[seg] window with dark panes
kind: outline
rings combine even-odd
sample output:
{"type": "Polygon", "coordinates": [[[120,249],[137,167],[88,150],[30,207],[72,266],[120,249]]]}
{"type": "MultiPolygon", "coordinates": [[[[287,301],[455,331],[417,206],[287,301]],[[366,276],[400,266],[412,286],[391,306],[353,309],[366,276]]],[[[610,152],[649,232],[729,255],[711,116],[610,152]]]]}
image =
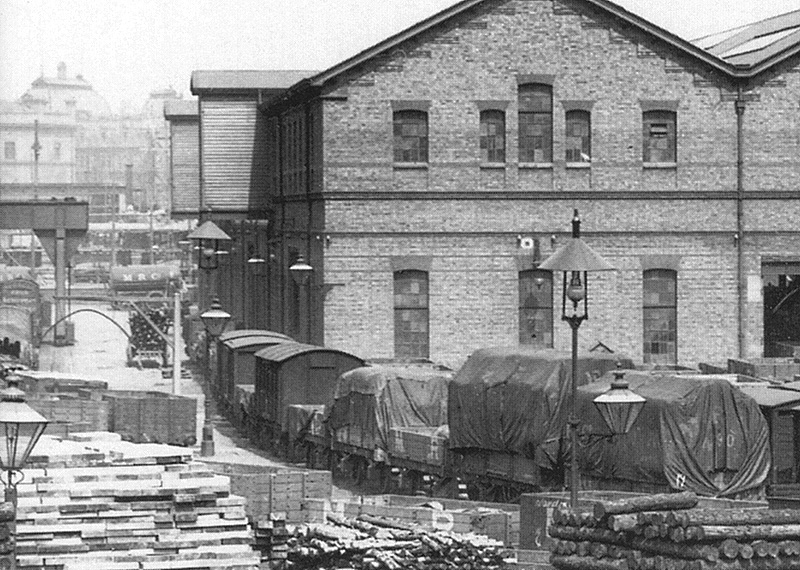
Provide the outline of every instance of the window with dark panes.
{"type": "Polygon", "coordinates": [[[677,364],[677,274],[674,270],[662,269],[652,269],[644,272],[643,277],[643,354],[645,363],[660,364],[677,364]]]}
{"type": "Polygon", "coordinates": [[[519,129],[519,162],[538,163],[547,163],[552,162],[552,87],[544,84],[523,84],[518,87],[519,129]]]}
{"type": "Polygon", "coordinates": [[[4,156],[5,160],[16,160],[16,146],[14,141],[7,141],[4,145],[4,156]]]}
{"type": "Polygon", "coordinates": [[[416,270],[402,270],[394,273],[395,354],[395,358],[427,358],[429,354],[429,339],[428,276],[427,272],[416,270]]]}
{"type": "Polygon", "coordinates": [[[553,279],[552,272],[534,269],[519,272],[519,343],[547,348],[553,347],[553,279]]]}
{"type": "Polygon", "coordinates": [[[676,113],[671,111],[645,111],[643,115],[643,162],[648,163],[676,163],[676,113]]]}
{"type": "Polygon", "coordinates": [[[426,163],[428,159],[428,117],[426,112],[415,110],[403,110],[394,112],[393,119],[394,147],[394,162],[401,163],[426,163]]]}
{"type": "Polygon", "coordinates": [[[585,162],[591,162],[591,137],[590,112],[583,110],[571,110],[566,113],[566,138],[565,142],[566,150],[566,162],[572,163],[585,162]]]}
{"type": "Polygon", "coordinates": [[[505,163],[505,115],[504,111],[498,110],[485,110],[480,112],[480,141],[481,161],[485,163],[505,163]]]}

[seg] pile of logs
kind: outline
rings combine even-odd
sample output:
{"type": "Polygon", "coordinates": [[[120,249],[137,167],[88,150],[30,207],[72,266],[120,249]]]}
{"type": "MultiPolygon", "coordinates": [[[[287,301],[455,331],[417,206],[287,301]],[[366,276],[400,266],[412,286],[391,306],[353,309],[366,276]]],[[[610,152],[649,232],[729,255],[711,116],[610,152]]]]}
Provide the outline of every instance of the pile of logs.
{"type": "Polygon", "coordinates": [[[713,509],[695,508],[699,500],[693,493],[685,492],[638,497],[619,501],[596,502],[592,512],[577,512],[567,509],[554,511],[550,535],[556,539],[551,562],[559,570],[736,570],[744,569],[761,570],[800,569],[800,510],[789,509],[725,508],[713,509]]]}
{"type": "Polygon", "coordinates": [[[502,542],[480,535],[464,534],[428,529],[393,520],[364,515],[352,520],[336,514],[327,514],[327,523],[297,526],[287,539],[288,550],[285,563],[276,565],[273,557],[262,551],[273,562],[272,566],[295,570],[327,568],[348,568],[354,570],[398,570],[402,569],[423,570],[440,570],[455,568],[470,570],[492,570],[506,567],[505,561],[509,554],[504,548],[502,542]]]}

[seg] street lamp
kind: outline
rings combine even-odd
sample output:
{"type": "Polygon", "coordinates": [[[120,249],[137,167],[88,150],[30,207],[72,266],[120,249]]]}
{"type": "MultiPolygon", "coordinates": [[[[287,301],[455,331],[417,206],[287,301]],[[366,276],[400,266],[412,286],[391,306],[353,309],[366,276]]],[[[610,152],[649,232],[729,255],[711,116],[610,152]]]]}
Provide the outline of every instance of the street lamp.
{"type": "Polygon", "coordinates": [[[572,329],[572,363],[571,396],[569,422],[571,441],[570,497],[571,507],[577,507],[578,475],[577,453],[578,427],[579,422],[576,416],[578,350],[578,330],[582,322],[588,319],[588,271],[611,271],[616,269],[580,239],[580,220],[577,209],[575,209],[572,224],[572,239],[553,253],[550,257],[540,264],[539,269],[553,271],[563,271],[562,304],[562,320],[567,321],[572,329]],[[572,307],[568,307],[568,300],[572,307]]]}
{"type": "Polygon", "coordinates": [[[219,241],[231,241],[231,237],[221,229],[211,220],[208,220],[186,236],[189,239],[198,241],[198,267],[201,269],[211,270],[218,268],[218,255],[222,253],[219,248],[219,241]]]}
{"type": "MultiPolygon", "coordinates": [[[[14,511],[13,523],[16,528],[17,485],[23,478],[22,469],[43,432],[48,424],[48,420],[38,413],[25,402],[24,392],[18,388],[18,377],[13,373],[3,373],[7,381],[7,387],[0,392],[0,426],[4,428],[5,440],[5,446],[0,445],[0,468],[6,474],[5,487],[5,501],[12,504],[14,511]]],[[[16,568],[16,540],[12,537],[13,550],[11,554],[12,568],[16,568]]]]}
{"type": "Polygon", "coordinates": [[[314,268],[305,262],[301,255],[289,269],[290,273],[297,284],[302,286],[308,284],[311,275],[314,268]]]}
{"type": "Polygon", "coordinates": [[[25,394],[18,386],[19,380],[17,374],[11,373],[6,376],[8,386],[0,392],[0,427],[4,428],[5,446],[0,445],[0,468],[6,475],[5,488],[5,502],[12,502],[16,507],[16,487],[19,481],[15,479],[15,473],[21,474],[23,467],[48,424],[48,420],[36,411],[25,402],[25,394]]]}
{"type": "Polygon", "coordinates": [[[618,369],[613,373],[614,377],[609,390],[594,399],[593,403],[608,427],[612,435],[628,433],[646,402],[645,398],[631,391],[628,386],[628,382],[624,380],[624,372],[618,369]]]}
{"type": "Polygon", "coordinates": [[[204,400],[205,416],[201,446],[201,456],[214,456],[213,427],[210,406],[211,388],[210,384],[211,378],[210,362],[211,342],[221,335],[230,319],[231,315],[222,309],[218,298],[215,297],[212,301],[211,307],[200,315],[206,334],[206,363],[204,376],[205,396],[204,400]]]}

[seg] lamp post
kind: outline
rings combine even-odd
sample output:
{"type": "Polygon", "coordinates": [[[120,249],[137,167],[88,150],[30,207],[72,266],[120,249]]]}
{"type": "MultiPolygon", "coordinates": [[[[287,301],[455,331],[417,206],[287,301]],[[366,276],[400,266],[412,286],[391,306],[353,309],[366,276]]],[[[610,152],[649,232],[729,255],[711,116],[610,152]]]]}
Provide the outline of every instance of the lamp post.
{"type": "Polygon", "coordinates": [[[231,315],[223,310],[218,300],[215,296],[209,309],[200,315],[206,334],[206,363],[204,377],[205,396],[204,401],[205,415],[201,445],[201,456],[214,456],[213,425],[211,418],[211,409],[210,405],[211,391],[210,381],[212,376],[210,366],[211,343],[221,335],[230,319],[231,315]]]}
{"type": "MultiPolygon", "coordinates": [[[[0,445],[0,468],[6,474],[5,487],[5,501],[13,504],[14,514],[14,527],[16,527],[17,485],[22,479],[22,469],[43,432],[48,424],[48,420],[38,413],[25,402],[24,392],[18,388],[18,377],[12,373],[5,376],[7,380],[7,387],[0,392],[0,427],[4,428],[5,446],[0,445]]],[[[16,568],[16,545],[11,558],[12,568],[16,568]]],[[[16,536],[12,543],[16,544],[16,536]]]]}
{"type": "Polygon", "coordinates": [[[306,293],[306,329],[307,331],[306,342],[312,343],[312,326],[311,322],[312,316],[312,307],[313,293],[310,281],[313,274],[313,267],[306,263],[301,255],[289,268],[290,274],[297,285],[304,288],[308,286],[306,293]]]}
{"type": "Polygon", "coordinates": [[[313,269],[310,265],[306,263],[301,255],[289,269],[290,273],[297,284],[303,286],[309,282],[313,269]]]}
{"type": "Polygon", "coordinates": [[[189,239],[198,241],[198,267],[201,269],[211,270],[218,268],[218,256],[220,253],[219,247],[220,241],[231,241],[231,237],[221,229],[211,220],[208,220],[186,236],[189,239]]]}
{"type": "Polygon", "coordinates": [[[608,427],[612,435],[628,433],[646,402],[645,398],[633,392],[629,388],[628,382],[624,380],[624,372],[618,368],[614,373],[614,379],[611,383],[610,389],[593,400],[595,406],[608,427]]]}
{"type": "Polygon", "coordinates": [[[540,270],[563,271],[562,304],[562,319],[570,325],[572,333],[572,366],[570,410],[568,422],[570,430],[571,449],[570,482],[570,502],[572,509],[577,506],[578,477],[577,446],[578,435],[577,430],[579,422],[576,416],[578,350],[578,330],[583,321],[588,320],[588,271],[611,271],[616,269],[580,239],[580,219],[576,208],[572,221],[572,238],[539,265],[540,270]]]}

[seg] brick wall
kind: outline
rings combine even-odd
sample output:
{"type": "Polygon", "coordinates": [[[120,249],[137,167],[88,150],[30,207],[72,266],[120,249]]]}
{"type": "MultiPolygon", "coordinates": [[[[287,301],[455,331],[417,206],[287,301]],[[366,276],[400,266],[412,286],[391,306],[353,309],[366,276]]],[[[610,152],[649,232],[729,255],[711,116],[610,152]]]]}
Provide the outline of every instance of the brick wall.
{"type": "MultiPolygon", "coordinates": [[[[598,277],[598,286],[591,285],[591,318],[579,331],[583,349],[600,342],[642,360],[642,262],[660,254],[675,260],[678,277],[678,362],[722,362],[738,353],[736,169],[737,149],[734,84],[678,50],[579,2],[511,0],[484,3],[344,74],[336,84],[336,96],[322,100],[321,143],[312,151],[322,159],[321,197],[307,197],[325,208],[304,227],[330,237],[330,244],[315,247],[315,263],[325,282],[340,284],[313,301],[324,313],[315,325],[323,343],[366,357],[392,357],[394,340],[392,259],[401,256],[430,256],[430,358],[456,366],[477,347],[518,342],[517,235],[539,237],[544,258],[551,252],[549,236],[566,237],[573,208],[580,208],[586,240],[620,269],[616,274],[598,277]],[[543,168],[522,167],[517,160],[517,85],[532,77],[553,83],[553,164],[543,168]],[[429,101],[429,162],[425,168],[396,168],[392,163],[392,101],[429,101]],[[677,166],[651,169],[642,165],[642,112],[655,101],[677,110],[677,166]],[[506,110],[506,167],[481,168],[478,147],[478,101],[493,101],[506,110]],[[565,109],[578,100],[592,108],[592,167],[571,169],[565,162],[565,109]]],[[[800,203],[774,193],[793,190],[800,175],[797,160],[798,75],[792,65],[784,65],[778,76],[754,84],[744,118],[744,191],[743,276],[756,288],[764,251],[800,258],[800,242],[793,226],[800,203]],[[752,200],[754,192],[764,193],[764,199],[752,200]]],[[[745,356],[759,356],[762,350],[763,304],[745,287],[745,356]]],[[[555,346],[568,349],[570,328],[557,320],[560,298],[556,292],[555,346]]],[[[283,207],[294,212],[307,205],[294,202],[283,207]]]]}

